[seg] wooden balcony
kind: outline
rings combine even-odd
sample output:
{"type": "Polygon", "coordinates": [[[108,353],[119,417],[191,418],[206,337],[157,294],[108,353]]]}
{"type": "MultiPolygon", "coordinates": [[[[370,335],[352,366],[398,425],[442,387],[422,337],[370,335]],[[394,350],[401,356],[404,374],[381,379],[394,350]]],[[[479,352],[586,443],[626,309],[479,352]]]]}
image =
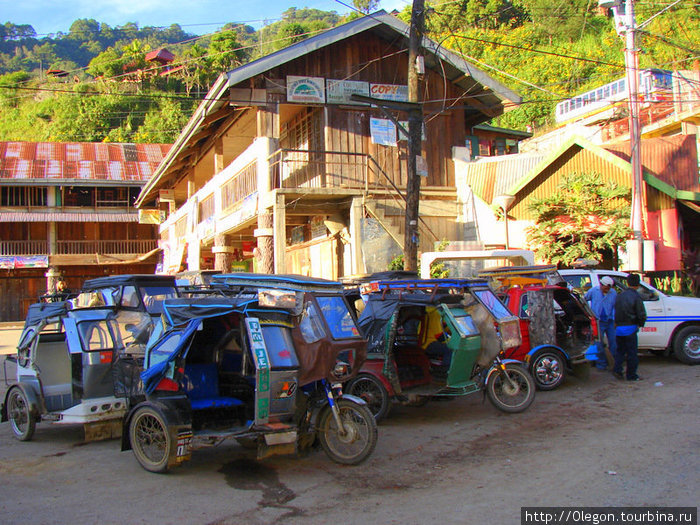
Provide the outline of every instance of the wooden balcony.
{"type": "Polygon", "coordinates": [[[121,263],[129,261],[137,261],[156,252],[159,244],[154,238],[147,240],[71,240],[57,241],[55,245],[55,251],[51,253],[49,249],[49,242],[33,240],[21,241],[0,241],[0,256],[48,256],[50,265],[87,265],[121,263]]]}

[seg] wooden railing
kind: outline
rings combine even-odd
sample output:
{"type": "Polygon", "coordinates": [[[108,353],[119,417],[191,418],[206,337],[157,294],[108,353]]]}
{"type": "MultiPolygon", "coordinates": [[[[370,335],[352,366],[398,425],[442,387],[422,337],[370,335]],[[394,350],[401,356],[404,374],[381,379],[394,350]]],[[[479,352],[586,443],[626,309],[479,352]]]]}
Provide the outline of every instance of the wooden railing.
{"type": "MultiPolygon", "coordinates": [[[[151,251],[158,247],[157,240],[116,240],[74,241],[56,241],[56,252],[50,255],[76,255],[107,254],[111,255],[122,254],[143,254],[151,251]]],[[[49,245],[47,241],[28,240],[24,241],[0,241],[0,256],[49,255],[49,245]]]]}
{"type": "Polygon", "coordinates": [[[143,254],[155,249],[158,245],[156,240],[98,240],[96,241],[57,241],[56,251],[56,255],[107,254],[143,254]]]}
{"type": "Polygon", "coordinates": [[[369,155],[360,153],[286,149],[279,149],[270,158],[270,189],[289,188],[365,188],[368,181],[368,161],[369,155]]]}
{"type": "Polygon", "coordinates": [[[24,240],[22,241],[0,241],[0,256],[27,255],[46,255],[48,252],[48,241],[32,240],[24,240]]]}
{"type": "Polygon", "coordinates": [[[222,213],[226,214],[230,212],[235,208],[237,204],[250,195],[257,191],[257,162],[254,160],[248,164],[239,171],[230,179],[222,185],[221,190],[222,213]]]}

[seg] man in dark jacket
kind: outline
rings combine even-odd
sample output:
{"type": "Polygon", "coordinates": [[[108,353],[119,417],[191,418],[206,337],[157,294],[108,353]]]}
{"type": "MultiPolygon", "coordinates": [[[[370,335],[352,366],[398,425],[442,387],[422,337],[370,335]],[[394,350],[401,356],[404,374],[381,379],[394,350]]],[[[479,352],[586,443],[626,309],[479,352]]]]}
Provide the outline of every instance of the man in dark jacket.
{"type": "Polygon", "coordinates": [[[627,279],[628,288],[617,295],[615,302],[615,317],[617,346],[613,374],[619,379],[623,379],[622,369],[623,361],[626,361],[626,373],[624,377],[629,381],[638,381],[642,378],[637,375],[638,361],[638,346],[637,333],[640,327],[643,327],[646,321],[646,311],[641,297],[637,291],[640,284],[640,278],[638,274],[628,274],[627,279]]]}

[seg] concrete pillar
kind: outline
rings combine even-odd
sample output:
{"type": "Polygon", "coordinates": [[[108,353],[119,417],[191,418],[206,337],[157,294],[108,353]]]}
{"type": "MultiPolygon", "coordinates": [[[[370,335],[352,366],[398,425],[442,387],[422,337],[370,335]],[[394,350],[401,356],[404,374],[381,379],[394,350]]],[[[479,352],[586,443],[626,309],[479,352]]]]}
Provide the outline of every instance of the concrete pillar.
{"type": "Polygon", "coordinates": [[[231,237],[223,234],[216,234],[214,241],[215,246],[211,249],[214,254],[214,269],[226,273],[230,273],[232,269],[232,264],[234,260],[234,254],[235,248],[234,248],[231,237]]]}
{"type": "Polygon", "coordinates": [[[349,229],[351,249],[352,259],[351,266],[353,274],[357,275],[365,273],[365,269],[362,255],[361,244],[361,225],[364,212],[363,199],[360,197],[353,198],[350,213],[350,222],[349,229]]]}
{"type": "Polygon", "coordinates": [[[56,285],[61,278],[61,272],[57,268],[53,267],[49,267],[48,271],[44,274],[47,279],[47,285],[46,292],[50,294],[56,292],[56,285]]]}
{"type": "Polygon", "coordinates": [[[277,194],[273,211],[273,227],[274,273],[279,274],[286,273],[286,246],[287,242],[286,235],[286,219],[285,198],[285,194],[277,194]]]}

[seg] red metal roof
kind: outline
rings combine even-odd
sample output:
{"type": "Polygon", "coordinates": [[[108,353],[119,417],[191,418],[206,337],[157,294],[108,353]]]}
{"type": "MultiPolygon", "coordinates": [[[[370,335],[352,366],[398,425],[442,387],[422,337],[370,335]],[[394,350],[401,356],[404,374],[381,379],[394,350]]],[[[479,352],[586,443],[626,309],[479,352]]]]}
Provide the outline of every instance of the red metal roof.
{"type": "Polygon", "coordinates": [[[145,182],[151,177],[171,146],[167,144],[92,143],[22,142],[0,142],[0,180],[16,180],[47,179],[55,181],[62,180],[97,180],[145,182]]]}
{"type": "MultiPolygon", "coordinates": [[[[700,184],[698,180],[698,160],[695,135],[677,135],[673,136],[643,139],[641,150],[643,168],[653,174],[659,179],[677,190],[682,190],[700,193],[700,184]]],[[[612,144],[602,146],[607,150],[628,162],[630,161],[629,148],[629,141],[612,144]]]]}

